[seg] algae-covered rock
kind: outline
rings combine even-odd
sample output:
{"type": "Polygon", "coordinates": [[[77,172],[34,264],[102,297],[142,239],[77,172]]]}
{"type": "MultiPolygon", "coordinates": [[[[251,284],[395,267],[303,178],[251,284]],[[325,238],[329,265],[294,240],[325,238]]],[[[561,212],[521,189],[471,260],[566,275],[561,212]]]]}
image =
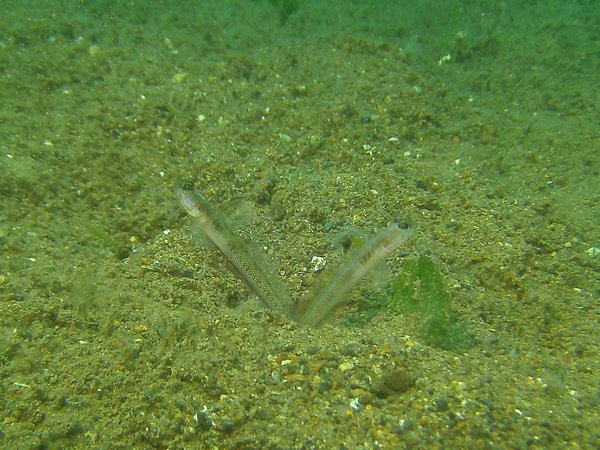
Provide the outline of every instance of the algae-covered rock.
{"type": "Polygon", "coordinates": [[[451,305],[452,298],[446,290],[441,272],[431,257],[425,255],[421,255],[414,259],[406,262],[401,273],[396,277],[392,284],[391,306],[407,314],[413,314],[418,317],[420,336],[427,344],[441,347],[447,349],[456,350],[471,346],[471,338],[466,329],[466,324],[460,321],[452,314],[451,305]]]}

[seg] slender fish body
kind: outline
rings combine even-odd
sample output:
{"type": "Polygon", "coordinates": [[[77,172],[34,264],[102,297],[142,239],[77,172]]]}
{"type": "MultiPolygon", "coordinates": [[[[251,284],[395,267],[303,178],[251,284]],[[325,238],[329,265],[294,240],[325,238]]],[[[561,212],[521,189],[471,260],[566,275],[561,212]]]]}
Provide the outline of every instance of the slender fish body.
{"type": "Polygon", "coordinates": [[[191,183],[181,183],[175,190],[181,204],[186,211],[197,223],[208,237],[219,249],[235,268],[243,280],[268,308],[281,313],[307,327],[320,327],[337,307],[347,299],[347,295],[367,273],[409,239],[415,231],[413,227],[403,228],[396,221],[378,232],[364,244],[348,256],[340,268],[330,276],[324,278],[294,307],[289,294],[274,272],[269,269],[270,265],[257,252],[253,252],[227,225],[220,213],[213,207],[191,183]]]}
{"type": "Polygon", "coordinates": [[[398,223],[394,222],[374,235],[346,259],[340,268],[328,281],[318,284],[314,290],[310,291],[300,303],[296,314],[299,324],[310,327],[317,327],[323,324],[336,307],[340,305],[347,299],[347,295],[369,271],[382,262],[393,252],[410,238],[414,232],[413,227],[402,228],[398,223]]]}
{"type": "Polygon", "coordinates": [[[249,250],[246,244],[229,228],[221,215],[202,195],[194,186],[193,183],[180,183],[175,190],[181,204],[186,211],[197,223],[208,237],[231,263],[248,286],[269,309],[283,313],[288,317],[292,309],[290,296],[286,289],[279,281],[275,273],[269,273],[268,269],[269,265],[264,263],[258,256],[249,250]]]}

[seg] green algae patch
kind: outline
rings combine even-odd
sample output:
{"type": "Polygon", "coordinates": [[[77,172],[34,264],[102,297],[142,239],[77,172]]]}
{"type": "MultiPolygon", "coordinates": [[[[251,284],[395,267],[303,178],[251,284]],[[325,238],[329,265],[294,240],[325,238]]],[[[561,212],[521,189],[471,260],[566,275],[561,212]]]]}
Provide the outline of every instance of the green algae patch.
{"type": "Polygon", "coordinates": [[[438,267],[431,257],[425,255],[421,255],[416,258],[406,262],[401,273],[393,280],[389,302],[391,307],[405,314],[415,315],[419,322],[418,328],[420,336],[427,344],[450,350],[459,350],[468,348],[472,346],[472,340],[466,324],[457,319],[451,310],[452,298],[446,289],[442,275],[438,267]]]}

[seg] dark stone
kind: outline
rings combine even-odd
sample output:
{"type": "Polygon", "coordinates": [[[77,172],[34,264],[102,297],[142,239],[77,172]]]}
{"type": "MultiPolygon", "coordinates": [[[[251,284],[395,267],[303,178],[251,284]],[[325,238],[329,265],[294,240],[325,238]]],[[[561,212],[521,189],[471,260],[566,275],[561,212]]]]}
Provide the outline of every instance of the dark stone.
{"type": "Polygon", "coordinates": [[[385,398],[391,395],[405,392],[414,386],[416,381],[415,377],[411,374],[403,370],[397,369],[384,374],[373,386],[372,391],[378,398],[385,398]]]}
{"type": "Polygon", "coordinates": [[[439,397],[434,400],[433,404],[436,411],[440,412],[444,412],[448,410],[449,404],[448,399],[447,399],[443,397],[439,397]]]}
{"type": "Polygon", "coordinates": [[[201,430],[203,431],[207,431],[211,429],[213,427],[213,423],[207,410],[201,410],[195,415],[196,427],[201,430]]]}
{"type": "Polygon", "coordinates": [[[231,420],[225,419],[218,425],[218,430],[223,433],[227,434],[231,433],[234,429],[235,428],[235,424],[231,420]]]}

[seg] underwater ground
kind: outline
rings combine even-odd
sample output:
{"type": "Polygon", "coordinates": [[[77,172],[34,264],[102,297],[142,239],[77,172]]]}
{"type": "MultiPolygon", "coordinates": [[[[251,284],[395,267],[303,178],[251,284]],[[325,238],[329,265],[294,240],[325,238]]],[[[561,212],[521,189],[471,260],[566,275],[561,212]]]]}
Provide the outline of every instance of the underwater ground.
{"type": "Polygon", "coordinates": [[[173,2],[51,1],[5,0],[0,7],[0,447],[10,449],[107,448],[369,449],[378,448],[600,448],[600,208],[600,10],[596,1],[306,1],[282,0],[173,2]],[[416,235],[349,295],[348,303],[321,329],[306,329],[262,307],[217,250],[198,236],[172,190],[180,179],[192,179],[248,243],[264,253],[297,302],[323,274],[318,266],[338,267],[351,247],[398,217],[416,224],[416,235]]]}

